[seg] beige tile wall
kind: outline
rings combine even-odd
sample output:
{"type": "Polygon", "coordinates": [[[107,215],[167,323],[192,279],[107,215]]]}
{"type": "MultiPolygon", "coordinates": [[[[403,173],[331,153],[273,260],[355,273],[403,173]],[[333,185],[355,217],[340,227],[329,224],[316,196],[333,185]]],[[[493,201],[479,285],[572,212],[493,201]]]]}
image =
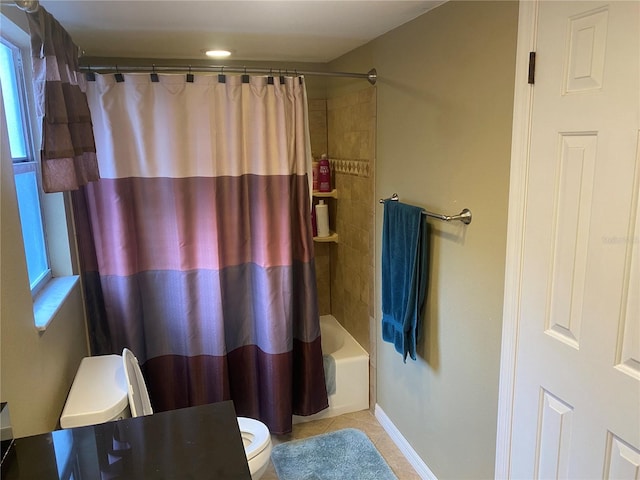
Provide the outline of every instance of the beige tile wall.
{"type": "Polygon", "coordinates": [[[335,228],[339,235],[339,243],[331,249],[331,303],[332,313],[367,351],[371,351],[370,328],[369,317],[373,315],[374,296],[373,283],[374,274],[373,253],[374,224],[373,173],[375,152],[376,100],[375,87],[367,87],[363,90],[327,100],[328,146],[334,183],[338,191],[338,198],[333,209],[335,228]]]}
{"type": "Polygon", "coordinates": [[[324,99],[308,99],[309,117],[309,125],[311,145],[312,154],[314,159],[319,159],[323,153],[327,153],[328,147],[327,122],[327,101],[324,99]]]}
{"type": "Polygon", "coordinates": [[[370,327],[370,319],[373,315],[374,295],[373,282],[374,274],[373,251],[375,202],[373,196],[373,175],[375,151],[376,105],[375,87],[367,87],[362,90],[326,100],[309,100],[310,129],[312,152],[316,160],[323,153],[328,153],[331,162],[333,187],[338,190],[338,199],[328,199],[331,229],[339,234],[339,244],[327,244],[315,243],[316,272],[318,287],[320,314],[332,313],[367,351],[374,355],[371,349],[375,344],[375,334],[370,327]]]}
{"type": "MultiPolygon", "coordinates": [[[[328,152],[327,119],[327,101],[324,99],[311,99],[308,101],[309,113],[309,125],[311,146],[312,154],[314,159],[319,159],[322,154],[328,152]]],[[[314,243],[315,249],[315,261],[318,295],[319,313],[322,315],[331,313],[330,258],[330,244],[314,243]]],[[[313,203],[317,203],[316,198],[313,203]]]]}
{"type": "Polygon", "coordinates": [[[331,305],[331,288],[330,265],[330,258],[331,244],[327,243],[314,243],[315,249],[315,257],[316,275],[318,295],[318,299],[319,315],[332,314],[331,305]]]}
{"type": "Polygon", "coordinates": [[[339,243],[314,243],[319,309],[321,315],[331,313],[370,354],[370,406],[376,405],[376,342],[377,330],[374,312],[374,223],[376,203],[374,197],[374,175],[376,131],[376,91],[373,86],[363,90],[337,96],[328,100],[316,99],[309,100],[309,119],[312,152],[314,159],[319,159],[323,153],[327,153],[331,162],[333,187],[338,190],[338,199],[328,199],[331,230],[339,234],[339,243]]]}

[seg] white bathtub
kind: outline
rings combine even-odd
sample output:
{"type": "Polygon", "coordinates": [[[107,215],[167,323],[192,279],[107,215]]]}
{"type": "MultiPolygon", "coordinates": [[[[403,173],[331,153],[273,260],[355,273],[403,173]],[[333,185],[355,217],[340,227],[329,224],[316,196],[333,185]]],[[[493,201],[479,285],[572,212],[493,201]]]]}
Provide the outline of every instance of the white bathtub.
{"type": "Polygon", "coordinates": [[[323,354],[332,356],[335,361],[335,393],[329,396],[329,407],[319,413],[308,416],[293,416],[293,423],[298,423],[336,416],[369,408],[369,355],[332,315],[325,315],[320,317],[323,354]]]}

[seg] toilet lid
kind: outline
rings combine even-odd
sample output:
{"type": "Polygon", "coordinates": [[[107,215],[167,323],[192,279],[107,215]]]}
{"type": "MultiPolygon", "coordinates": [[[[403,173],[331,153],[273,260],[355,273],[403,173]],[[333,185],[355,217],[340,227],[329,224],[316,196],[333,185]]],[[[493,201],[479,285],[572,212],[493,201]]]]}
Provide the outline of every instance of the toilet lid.
{"type": "Polygon", "coordinates": [[[126,378],[128,386],[128,391],[129,405],[132,417],[149,415],[153,413],[145,381],[139,366],[138,360],[129,349],[124,348],[122,354],[122,358],[126,378]]]}
{"type": "Polygon", "coordinates": [[[69,428],[97,424],[112,420],[126,408],[128,403],[126,382],[122,360],[119,355],[103,355],[83,358],[78,369],[64,407],[60,420],[61,428],[69,428]]]}
{"type": "Polygon", "coordinates": [[[263,423],[251,418],[243,417],[237,417],[237,419],[243,442],[247,459],[250,460],[260,453],[270,445],[271,440],[269,430],[263,423]]]}

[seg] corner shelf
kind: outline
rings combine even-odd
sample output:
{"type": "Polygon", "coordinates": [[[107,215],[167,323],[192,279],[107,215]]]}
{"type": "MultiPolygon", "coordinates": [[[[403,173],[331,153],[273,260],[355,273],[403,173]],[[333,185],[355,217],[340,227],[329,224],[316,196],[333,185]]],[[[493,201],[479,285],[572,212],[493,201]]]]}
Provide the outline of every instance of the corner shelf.
{"type": "Polygon", "coordinates": [[[320,243],[328,243],[332,242],[335,243],[339,243],[339,238],[337,233],[330,231],[330,235],[327,237],[313,237],[313,241],[320,243]]]}
{"type": "Polygon", "coordinates": [[[329,198],[329,197],[338,199],[337,189],[333,189],[332,191],[328,192],[313,191],[312,194],[314,197],[321,198],[329,198]]]}
{"type": "MultiPolygon", "coordinates": [[[[326,237],[316,237],[318,236],[313,237],[313,241],[320,243],[339,243],[339,238],[337,232],[330,231],[330,235],[326,237]]],[[[333,198],[338,199],[337,189],[333,189],[333,190],[329,192],[325,192],[313,191],[311,196],[318,198],[333,198]]]]}

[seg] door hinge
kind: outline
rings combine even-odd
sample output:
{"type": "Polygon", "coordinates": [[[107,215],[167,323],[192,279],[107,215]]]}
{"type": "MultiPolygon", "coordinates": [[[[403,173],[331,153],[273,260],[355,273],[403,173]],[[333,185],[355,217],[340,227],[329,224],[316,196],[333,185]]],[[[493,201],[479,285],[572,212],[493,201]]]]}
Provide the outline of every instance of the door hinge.
{"type": "Polygon", "coordinates": [[[535,82],[535,70],[536,52],[530,52],[529,55],[528,81],[528,85],[529,84],[533,85],[535,82]]]}

